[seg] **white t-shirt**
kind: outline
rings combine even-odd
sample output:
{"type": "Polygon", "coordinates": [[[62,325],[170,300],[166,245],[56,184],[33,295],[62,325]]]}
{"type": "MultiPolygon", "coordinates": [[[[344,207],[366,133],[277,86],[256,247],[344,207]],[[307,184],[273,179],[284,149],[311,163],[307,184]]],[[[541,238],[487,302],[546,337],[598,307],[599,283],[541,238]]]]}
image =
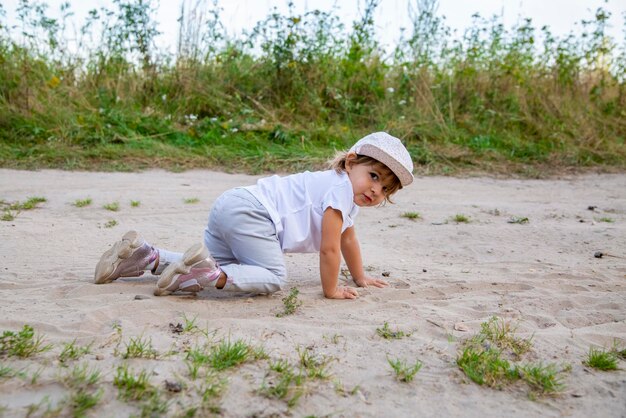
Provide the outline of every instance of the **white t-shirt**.
{"type": "Polygon", "coordinates": [[[358,212],[358,207],[354,204],[352,186],[348,176],[345,172],[339,173],[333,170],[314,172],[305,172],[284,177],[276,175],[259,180],[255,186],[245,187],[264,205],[276,227],[277,233],[283,252],[316,252],[320,250],[322,218],[325,210],[329,207],[340,211],[343,218],[342,233],[348,228],[354,225],[354,219],[358,212]]]}

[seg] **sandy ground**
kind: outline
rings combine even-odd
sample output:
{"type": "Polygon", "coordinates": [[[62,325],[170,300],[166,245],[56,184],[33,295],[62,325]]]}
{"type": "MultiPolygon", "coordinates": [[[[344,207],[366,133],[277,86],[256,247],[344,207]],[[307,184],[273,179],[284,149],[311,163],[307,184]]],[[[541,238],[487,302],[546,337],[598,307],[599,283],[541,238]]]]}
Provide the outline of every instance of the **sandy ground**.
{"type": "Polygon", "coordinates": [[[289,287],[275,295],[254,297],[205,291],[193,296],[154,297],[152,293],[156,278],[150,275],[103,285],[92,284],[94,267],[100,255],[128,229],[137,229],[155,246],[181,251],[200,240],[211,204],[222,191],[235,186],[252,184],[257,177],[204,171],[182,172],[100,173],[0,170],[0,199],[10,203],[41,195],[48,200],[37,209],[20,213],[13,221],[0,222],[0,330],[18,330],[29,323],[55,347],[28,360],[0,357],[0,365],[25,371],[22,376],[0,378],[0,416],[26,416],[29,405],[40,405],[34,415],[52,411],[69,396],[62,377],[72,367],[62,367],[57,360],[63,344],[76,339],[77,346],[92,343],[91,353],[78,360],[102,371],[103,396],[91,416],[126,416],[139,413],[138,404],[118,399],[113,383],[116,367],[126,362],[135,370],[149,370],[150,380],[170,400],[167,415],[176,416],[198,401],[196,381],[190,380],[184,361],[184,347],[201,343],[202,334],[174,334],[169,326],[193,318],[215,338],[241,339],[263,347],[272,359],[298,360],[298,347],[320,358],[329,358],[330,379],[310,381],[296,406],[261,395],[258,388],[271,382],[267,360],[254,361],[221,373],[228,383],[217,401],[224,416],[458,416],[481,417],[522,416],[625,417],[626,413],[626,361],[620,360],[618,372],[600,372],[582,364],[591,346],[609,348],[616,342],[626,348],[626,175],[592,175],[553,180],[427,177],[397,194],[396,204],[360,211],[356,226],[367,270],[374,276],[388,275],[389,289],[362,289],[356,301],[324,300],[320,290],[317,255],[287,255],[289,287]],[[519,338],[532,338],[533,349],[522,361],[553,363],[570,370],[564,373],[565,390],[558,396],[529,399],[527,386],[518,384],[498,390],[474,384],[455,366],[458,347],[494,315],[516,324],[519,338]],[[149,339],[161,358],[124,360],[114,352],[123,350],[133,336],[149,339]],[[424,364],[411,383],[396,381],[387,359],[420,360],[424,364]],[[297,285],[302,305],[294,315],[278,318],[284,296],[297,285]],[[411,336],[387,341],[376,334],[385,322],[411,336]],[[180,381],[188,386],[178,394],[164,391],[164,380],[180,381]],[[456,223],[450,219],[459,213],[470,217],[470,223],[456,223]],[[400,215],[408,211],[420,212],[420,220],[410,220],[400,215]],[[71,204],[87,197],[94,202],[81,209],[71,204]],[[120,202],[119,212],[106,211],[103,204],[120,202]],[[528,217],[527,224],[508,223],[512,217],[528,217]],[[109,220],[117,220],[117,226],[105,227],[109,220]],[[607,255],[601,258],[593,257],[598,250],[607,255]],[[197,204],[183,202],[197,197],[197,204]],[[131,199],[142,203],[132,208],[131,199]]]}

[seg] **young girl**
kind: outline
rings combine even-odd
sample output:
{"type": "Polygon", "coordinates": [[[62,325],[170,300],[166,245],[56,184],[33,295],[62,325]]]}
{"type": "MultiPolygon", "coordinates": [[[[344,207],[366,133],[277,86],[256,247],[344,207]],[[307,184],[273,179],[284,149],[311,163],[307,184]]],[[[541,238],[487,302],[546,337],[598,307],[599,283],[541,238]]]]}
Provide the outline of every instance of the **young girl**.
{"type": "Polygon", "coordinates": [[[369,277],[364,272],[359,243],[353,226],[359,207],[375,207],[390,199],[393,194],[413,181],[413,164],[408,152],[398,139],[384,132],[377,132],[362,138],[349,151],[338,154],[327,171],[301,173],[284,177],[274,176],[261,179],[253,186],[231,189],[220,196],[212,208],[204,235],[204,245],[198,242],[183,254],[152,247],[136,231],[130,231],[102,255],[95,272],[95,284],[108,283],[120,277],[137,277],[147,271],[160,276],[155,291],[156,296],[167,295],[176,291],[197,292],[210,285],[218,289],[260,293],[271,293],[280,290],[285,283],[286,271],[282,252],[320,252],[320,275],[324,297],[339,299],[354,299],[359,295],[354,287],[337,286],[342,254],[357,287],[384,287],[388,285],[385,281],[369,277]]]}

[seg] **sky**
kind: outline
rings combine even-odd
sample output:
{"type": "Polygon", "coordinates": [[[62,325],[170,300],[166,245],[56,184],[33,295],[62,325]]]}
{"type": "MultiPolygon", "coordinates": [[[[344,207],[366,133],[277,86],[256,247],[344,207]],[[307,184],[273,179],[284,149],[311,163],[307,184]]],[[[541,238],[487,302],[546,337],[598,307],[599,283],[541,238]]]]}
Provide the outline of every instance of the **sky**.
{"type": "MultiPolygon", "coordinates": [[[[625,44],[624,23],[626,11],[626,0],[539,0],[439,0],[437,14],[445,17],[445,24],[462,35],[464,29],[472,25],[472,15],[478,13],[483,17],[500,16],[506,28],[511,28],[523,18],[532,18],[533,25],[538,29],[545,25],[549,26],[553,34],[564,35],[577,30],[582,19],[591,19],[598,7],[603,7],[613,13],[609,23],[609,33],[621,44],[625,44]]],[[[221,20],[230,36],[236,37],[243,30],[251,30],[258,21],[262,20],[276,8],[284,13],[287,9],[288,0],[217,0],[222,9],[221,20]]],[[[400,28],[410,28],[409,6],[415,7],[419,0],[381,0],[374,18],[381,46],[391,46],[400,37],[400,28]]],[[[361,15],[364,0],[293,0],[296,14],[317,9],[324,11],[333,11],[348,26],[361,15]]],[[[160,0],[157,18],[162,35],[158,42],[160,46],[173,51],[177,37],[181,0],[160,0]]],[[[55,17],[55,13],[63,2],[69,1],[71,8],[75,13],[75,20],[80,22],[89,10],[103,6],[113,9],[112,0],[47,0],[49,15],[55,17]]],[[[3,4],[10,25],[13,20],[19,0],[3,0],[3,4]]],[[[193,5],[197,1],[212,2],[210,0],[185,0],[193,5]]]]}

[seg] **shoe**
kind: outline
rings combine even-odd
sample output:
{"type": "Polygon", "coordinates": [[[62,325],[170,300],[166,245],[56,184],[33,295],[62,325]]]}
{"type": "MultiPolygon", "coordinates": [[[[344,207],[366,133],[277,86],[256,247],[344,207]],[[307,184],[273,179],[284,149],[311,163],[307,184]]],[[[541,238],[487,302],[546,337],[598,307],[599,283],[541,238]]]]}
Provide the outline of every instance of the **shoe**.
{"type": "Polygon", "coordinates": [[[95,271],[94,282],[98,284],[108,283],[121,277],[138,277],[142,275],[148,265],[158,257],[158,251],[148,244],[138,232],[134,231],[129,231],[124,236],[102,255],[96,267],[95,271]]]}
{"type": "Polygon", "coordinates": [[[203,244],[199,243],[189,248],[184,254],[182,262],[176,262],[169,265],[161,274],[154,292],[155,296],[163,296],[168,295],[178,290],[182,291],[195,293],[201,291],[203,287],[208,285],[219,277],[222,271],[210,255],[208,250],[203,244]]]}

